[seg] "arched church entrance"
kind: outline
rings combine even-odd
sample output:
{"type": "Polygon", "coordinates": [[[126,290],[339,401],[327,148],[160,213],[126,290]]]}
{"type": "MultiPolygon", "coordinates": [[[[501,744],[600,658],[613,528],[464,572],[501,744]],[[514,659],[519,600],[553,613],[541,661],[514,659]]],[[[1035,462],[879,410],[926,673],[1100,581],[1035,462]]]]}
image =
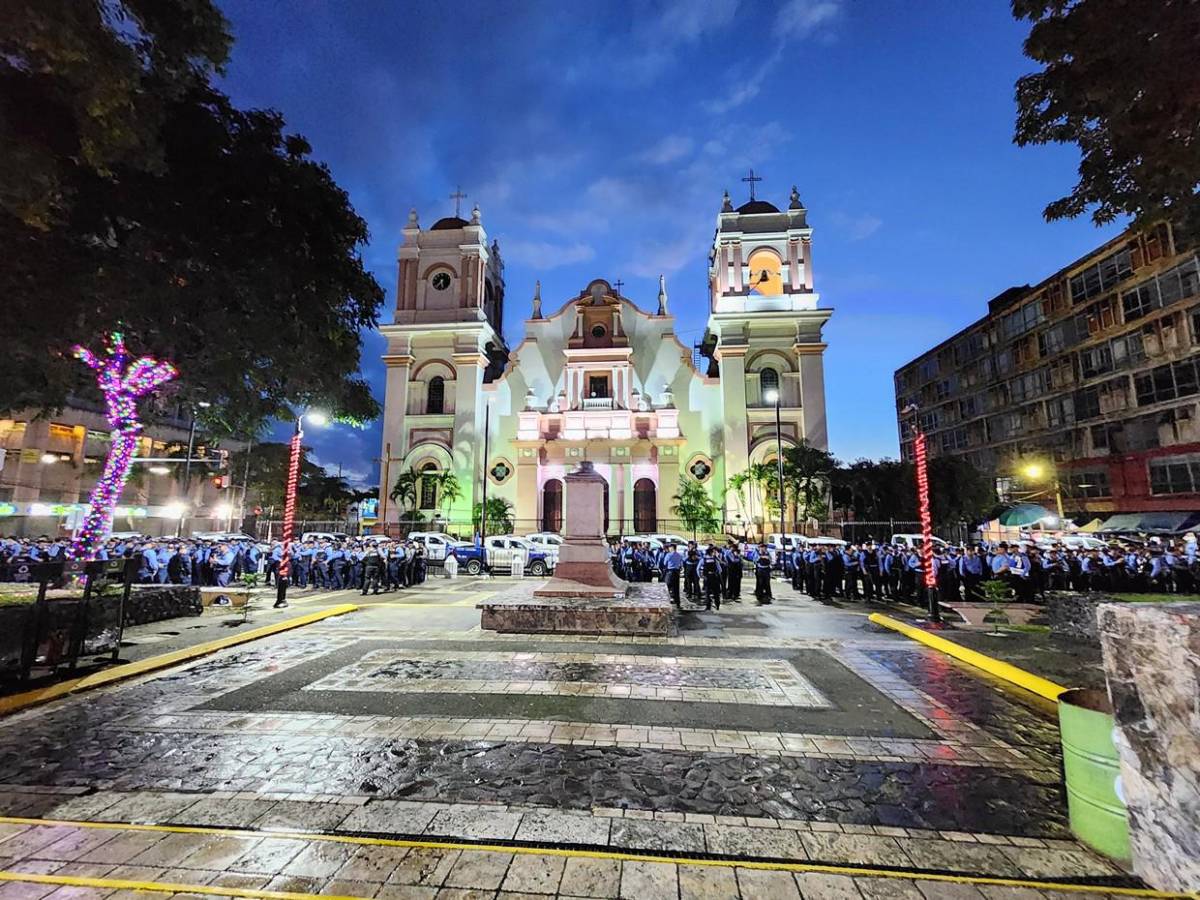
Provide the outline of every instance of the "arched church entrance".
{"type": "Polygon", "coordinates": [[[563,482],[556,478],[545,481],[542,491],[542,504],[541,531],[561,533],[563,521],[563,482]]]}
{"type": "Polygon", "coordinates": [[[640,478],[635,482],[633,494],[634,518],[634,532],[641,534],[647,534],[657,531],[657,510],[656,487],[652,480],[648,478],[640,478]]]}

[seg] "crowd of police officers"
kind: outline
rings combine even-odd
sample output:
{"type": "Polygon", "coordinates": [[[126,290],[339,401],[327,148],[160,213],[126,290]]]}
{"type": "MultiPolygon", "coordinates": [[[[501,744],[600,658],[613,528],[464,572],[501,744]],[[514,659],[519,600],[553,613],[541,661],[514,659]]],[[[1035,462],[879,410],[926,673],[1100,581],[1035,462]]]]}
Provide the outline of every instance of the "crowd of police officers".
{"type": "MultiPolygon", "coordinates": [[[[610,543],[609,554],[615,573],[629,582],[649,581],[656,576],[667,584],[672,603],[680,606],[682,598],[718,611],[722,602],[740,602],[744,573],[753,572],[755,600],[761,605],[772,603],[771,573],[782,576],[794,589],[822,602],[836,598],[881,601],[919,601],[924,588],[924,564],[919,548],[870,540],[860,544],[809,544],[776,548],[728,539],[723,547],[691,541],[658,546],[646,541],[626,539],[610,543]]],[[[1176,541],[1151,540],[1144,544],[1114,542],[1103,549],[1073,549],[1059,546],[1039,547],[1031,542],[940,546],[931,561],[940,602],[982,601],[982,583],[993,578],[1007,583],[1017,600],[1028,602],[1050,590],[1092,590],[1194,594],[1200,584],[1200,565],[1195,534],[1176,541]]]]}

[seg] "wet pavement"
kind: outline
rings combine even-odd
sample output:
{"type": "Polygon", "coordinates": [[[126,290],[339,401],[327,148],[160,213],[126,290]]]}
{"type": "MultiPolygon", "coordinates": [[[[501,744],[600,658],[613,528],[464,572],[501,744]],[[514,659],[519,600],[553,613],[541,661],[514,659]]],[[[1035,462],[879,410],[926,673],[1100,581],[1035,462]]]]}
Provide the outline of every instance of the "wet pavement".
{"type": "MultiPolygon", "coordinates": [[[[480,589],[461,579],[343,617],[249,644],[145,680],[65,700],[6,719],[0,730],[0,815],[241,828],[281,827],[323,831],[621,848],[638,852],[726,854],[739,859],[807,860],[1019,877],[1112,878],[1120,872],[1069,839],[1055,723],[1044,706],[1003,689],[974,670],[866,624],[863,615],[821,607],[782,588],[775,607],[690,616],[678,639],[571,639],[480,633],[473,603],[480,589]]],[[[672,869],[676,896],[710,896],[683,892],[681,867],[672,869]]]]}

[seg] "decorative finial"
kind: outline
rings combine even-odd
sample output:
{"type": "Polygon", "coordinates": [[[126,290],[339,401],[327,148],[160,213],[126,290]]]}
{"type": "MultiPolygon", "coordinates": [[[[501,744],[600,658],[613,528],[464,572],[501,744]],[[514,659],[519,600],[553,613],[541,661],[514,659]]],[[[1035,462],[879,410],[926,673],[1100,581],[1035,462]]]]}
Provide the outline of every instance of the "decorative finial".
{"type": "Polygon", "coordinates": [[[540,288],[540,279],[535,282],[535,290],[532,302],[532,318],[535,319],[542,319],[540,288]]]}
{"type": "Polygon", "coordinates": [[[797,188],[794,184],[791,189],[790,198],[790,202],[789,209],[803,209],[803,205],[801,202],[797,188]]]}
{"type": "Polygon", "coordinates": [[[667,299],[667,294],[665,286],[665,275],[660,274],[659,282],[658,305],[658,310],[657,315],[664,316],[668,315],[667,299]]]}
{"type": "Polygon", "coordinates": [[[418,225],[418,215],[417,211],[415,207],[410,209],[408,216],[408,224],[414,227],[418,225]]]}
{"type": "Polygon", "coordinates": [[[478,204],[475,204],[472,211],[472,225],[479,225],[481,221],[481,212],[478,204]]]}
{"type": "Polygon", "coordinates": [[[723,201],[722,212],[732,212],[733,209],[729,192],[725,189],[723,196],[723,201]]]}

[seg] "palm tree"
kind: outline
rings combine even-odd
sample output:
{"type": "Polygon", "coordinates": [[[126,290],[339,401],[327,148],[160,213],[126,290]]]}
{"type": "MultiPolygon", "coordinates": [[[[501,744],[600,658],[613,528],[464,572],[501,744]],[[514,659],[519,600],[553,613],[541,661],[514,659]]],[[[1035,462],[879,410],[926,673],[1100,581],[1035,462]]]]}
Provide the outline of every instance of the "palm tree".
{"type": "Polygon", "coordinates": [[[449,510],[455,502],[461,499],[463,494],[461,485],[456,475],[450,471],[442,471],[435,476],[437,489],[438,507],[447,509],[447,520],[449,516],[449,510]]]}
{"type": "Polygon", "coordinates": [[[692,530],[694,539],[700,529],[710,533],[715,533],[721,531],[721,525],[718,507],[701,484],[693,479],[683,475],[680,482],[680,488],[673,498],[676,502],[671,508],[671,512],[681,520],[686,528],[692,530]]]}
{"type": "Polygon", "coordinates": [[[418,485],[420,476],[411,468],[400,472],[389,495],[390,499],[402,507],[409,507],[409,512],[415,512],[418,495],[418,485]]]}
{"type": "MultiPolygon", "coordinates": [[[[509,534],[513,531],[514,525],[512,517],[512,505],[506,498],[490,497],[487,501],[486,533],[491,534],[509,534]]],[[[478,532],[481,519],[482,504],[476,503],[473,509],[473,524],[478,532]]]]}

